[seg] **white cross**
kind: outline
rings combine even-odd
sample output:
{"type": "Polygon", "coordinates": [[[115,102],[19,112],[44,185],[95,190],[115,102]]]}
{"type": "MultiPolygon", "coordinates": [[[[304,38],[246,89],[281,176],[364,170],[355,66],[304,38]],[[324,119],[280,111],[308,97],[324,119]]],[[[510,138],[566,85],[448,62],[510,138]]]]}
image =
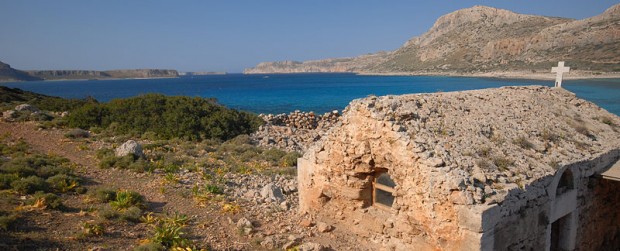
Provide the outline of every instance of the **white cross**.
{"type": "Polygon", "coordinates": [[[568,73],[570,69],[570,67],[565,67],[564,65],[564,61],[559,61],[557,67],[552,67],[551,72],[555,72],[556,74],[555,87],[561,87],[563,74],[566,73],[568,73]]]}

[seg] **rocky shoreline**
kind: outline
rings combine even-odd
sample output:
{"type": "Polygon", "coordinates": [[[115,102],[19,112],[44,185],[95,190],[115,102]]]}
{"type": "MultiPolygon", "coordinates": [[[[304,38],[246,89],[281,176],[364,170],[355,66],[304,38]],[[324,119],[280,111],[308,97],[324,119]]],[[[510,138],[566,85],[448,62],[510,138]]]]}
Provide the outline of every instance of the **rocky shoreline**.
{"type": "MultiPolygon", "coordinates": [[[[512,79],[546,80],[555,80],[555,74],[550,72],[513,71],[495,71],[491,72],[480,72],[472,73],[452,72],[454,73],[446,72],[403,72],[385,73],[363,72],[356,72],[357,75],[378,76],[433,76],[456,77],[472,77],[489,78],[512,79]]],[[[620,72],[602,72],[580,71],[572,71],[562,77],[566,80],[591,79],[609,79],[620,78],[620,72]]]]}

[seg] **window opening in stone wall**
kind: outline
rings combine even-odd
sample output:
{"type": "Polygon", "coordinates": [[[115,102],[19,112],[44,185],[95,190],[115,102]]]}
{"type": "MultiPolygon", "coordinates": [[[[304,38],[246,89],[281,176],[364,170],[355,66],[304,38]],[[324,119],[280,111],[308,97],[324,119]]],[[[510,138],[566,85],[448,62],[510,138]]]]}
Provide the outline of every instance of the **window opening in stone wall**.
{"type": "Polygon", "coordinates": [[[570,169],[566,169],[563,173],[558,184],[558,186],[556,190],[556,196],[564,193],[574,188],[573,183],[573,175],[570,169]]]}
{"type": "Polygon", "coordinates": [[[383,209],[390,209],[392,206],[394,201],[394,197],[393,193],[395,192],[394,188],[396,185],[387,172],[387,170],[381,170],[376,172],[375,177],[373,183],[373,205],[383,209]]]}

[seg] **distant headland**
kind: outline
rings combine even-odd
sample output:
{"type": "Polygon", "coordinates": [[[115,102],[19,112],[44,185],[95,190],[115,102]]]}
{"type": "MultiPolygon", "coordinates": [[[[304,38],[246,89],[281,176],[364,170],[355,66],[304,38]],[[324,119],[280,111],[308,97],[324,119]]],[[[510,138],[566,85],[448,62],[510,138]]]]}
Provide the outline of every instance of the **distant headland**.
{"type": "Polygon", "coordinates": [[[24,71],[15,69],[6,63],[0,62],[0,82],[25,81],[56,80],[88,80],[111,79],[147,78],[175,78],[179,76],[178,70],[162,69],[134,69],[112,70],[103,71],[87,70],[40,70],[24,71]]]}
{"type": "Polygon", "coordinates": [[[616,4],[599,15],[581,20],[520,14],[505,10],[482,6],[476,6],[456,11],[440,17],[427,32],[408,41],[399,49],[346,58],[335,58],[300,62],[296,61],[264,62],[243,71],[247,74],[326,72],[347,72],[376,75],[440,75],[545,79],[554,77],[548,71],[559,61],[564,61],[574,70],[566,78],[592,78],[603,77],[616,78],[620,77],[620,14],[620,4],[616,4]]]}

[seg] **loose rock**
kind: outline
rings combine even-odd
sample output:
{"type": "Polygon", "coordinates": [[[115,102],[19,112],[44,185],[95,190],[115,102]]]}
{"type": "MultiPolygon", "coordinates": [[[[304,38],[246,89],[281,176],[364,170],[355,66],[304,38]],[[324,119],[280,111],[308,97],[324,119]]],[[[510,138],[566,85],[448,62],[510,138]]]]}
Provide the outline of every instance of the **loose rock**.
{"type": "Polygon", "coordinates": [[[261,192],[261,196],[266,199],[273,201],[279,202],[284,200],[284,196],[282,192],[281,188],[280,188],[272,183],[268,184],[262,188],[261,192]]]}
{"type": "Polygon", "coordinates": [[[328,232],[332,230],[333,230],[333,226],[330,225],[326,223],[322,222],[318,222],[317,225],[317,230],[322,233],[328,232]]]}

